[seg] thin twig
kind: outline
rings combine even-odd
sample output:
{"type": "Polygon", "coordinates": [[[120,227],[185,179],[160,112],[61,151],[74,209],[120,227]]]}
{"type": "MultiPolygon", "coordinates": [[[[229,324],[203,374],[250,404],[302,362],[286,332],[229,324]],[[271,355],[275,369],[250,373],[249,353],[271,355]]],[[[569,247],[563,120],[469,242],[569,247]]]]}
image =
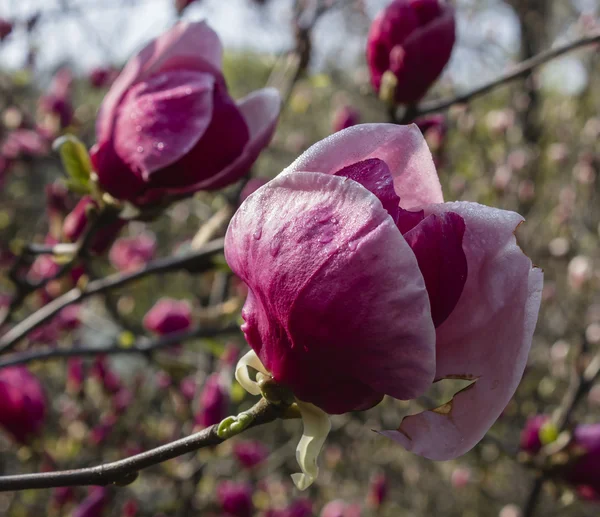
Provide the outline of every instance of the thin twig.
{"type": "Polygon", "coordinates": [[[416,117],[436,112],[443,111],[454,105],[465,103],[498,87],[520,78],[526,75],[534,69],[560,56],[582,47],[600,42],[600,32],[595,32],[587,36],[567,44],[550,49],[518,64],[505,74],[483,85],[461,94],[445,99],[425,103],[417,108],[414,115],[416,117]]]}
{"type": "Polygon", "coordinates": [[[91,282],[83,289],[75,288],[52,301],[16,325],[0,339],[0,353],[8,351],[13,347],[30,332],[47,321],[64,308],[72,304],[80,302],[91,296],[115,289],[150,275],[185,270],[191,273],[198,273],[203,272],[213,267],[213,257],[223,251],[224,239],[215,239],[198,250],[179,256],[170,257],[156,260],[149,263],[142,269],[128,274],[118,273],[91,282]]]}
{"type": "Polygon", "coordinates": [[[220,335],[234,333],[239,331],[239,324],[232,324],[213,328],[198,327],[191,330],[169,334],[155,339],[142,339],[130,347],[125,347],[117,342],[103,346],[86,347],[78,346],[71,348],[27,351],[12,354],[0,362],[0,368],[25,364],[37,361],[43,361],[55,359],[63,359],[71,357],[76,357],[101,355],[145,355],[153,351],[194,339],[208,338],[220,335]]]}
{"type": "MultiPolygon", "coordinates": [[[[121,460],[92,467],[80,469],[20,475],[4,476],[0,477],[0,492],[29,489],[38,489],[71,486],[105,485],[114,484],[122,485],[127,484],[135,480],[139,471],[196,450],[207,447],[214,446],[225,441],[217,435],[218,425],[214,425],[193,435],[121,460]]],[[[247,413],[251,414],[253,418],[246,429],[248,429],[271,422],[283,417],[286,408],[270,404],[262,397],[247,413]]]]}

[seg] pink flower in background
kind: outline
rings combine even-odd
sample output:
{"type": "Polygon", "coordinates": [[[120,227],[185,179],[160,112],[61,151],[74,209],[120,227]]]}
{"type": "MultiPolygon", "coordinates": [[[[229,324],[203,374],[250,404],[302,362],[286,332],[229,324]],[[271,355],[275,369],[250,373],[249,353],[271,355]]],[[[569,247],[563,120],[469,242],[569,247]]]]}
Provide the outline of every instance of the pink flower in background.
{"type": "MultiPolygon", "coordinates": [[[[579,495],[585,499],[600,501],[600,423],[594,424],[581,424],[574,427],[572,440],[566,450],[571,459],[558,472],[558,476],[566,482],[576,487],[579,495]]],[[[542,446],[540,435],[543,425],[550,421],[550,417],[546,415],[537,415],[529,419],[521,434],[521,449],[532,454],[538,453],[542,446]]]]}
{"type": "Polygon", "coordinates": [[[4,41],[11,33],[13,29],[13,26],[11,22],[3,18],[0,18],[0,42],[4,41]]]}
{"type": "Polygon", "coordinates": [[[53,505],[56,509],[60,510],[68,503],[72,501],[75,497],[74,487],[60,487],[54,489],[52,497],[53,505]]]}
{"type": "Polygon", "coordinates": [[[243,440],[236,442],[233,446],[233,453],[237,460],[246,468],[252,468],[260,464],[268,457],[269,449],[262,442],[255,440],[243,440]]]}
{"type": "Polygon", "coordinates": [[[117,239],[113,245],[109,253],[109,259],[112,265],[120,271],[130,271],[141,268],[154,257],[157,245],[154,234],[145,232],[135,237],[117,239]]]}
{"type": "Polygon", "coordinates": [[[96,67],[90,71],[89,75],[89,79],[90,85],[94,88],[105,88],[110,86],[114,81],[118,75],[118,71],[112,67],[96,67]]]}
{"type": "Polygon", "coordinates": [[[231,268],[248,286],[248,296],[242,312],[245,338],[273,379],[289,387],[299,400],[310,403],[330,414],[369,409],[387,395],[404,401],[420,396],[438,379],[457,378],[474,381],[442,407],[404,418],[398,430],[381,432],[410,450],[431,459],[446,460],[466,453],[482,438],[512,397],[523,374],[537,318],[542,288],[542,274],[517,246],[514,232],[523,219],[518,214],[467,202],[445,203],[429,149],[416,125],[367,124],[343,130],[314,145],[281,174],[247,199],[232,219],[225,238],[225,256],[231,268]]]}
{"type": "Polygon", "coordinates": [[[389,489],[389,484],[387,478],[384,473],[379,473],[374,476],[371,481],[368,498],[370,503],[373,507],[378,508],[382,505],[387,497],[389,489]]]}
{"type": "Polygon", "coordinates": [[[71,70],[67,67],[63,67],[57,71],[46,94],[39,98],[39,108],[42,114],[49,115],[57,117],[60,127],[64,128],[70,125],[73,119],[73,109],[71,101],[73,78],[71,70]]]}
{"type": "Polygon", "coordinates": [[[220,423],[227,415],[227,410],[229,402],[229,392],[222,376],[220,373],[212,373],[206,380],[199,398],[199,407],[195,417],[196,424],[203,427],[208,427],[220,423]]]}
{"type": "Polygon", "coordinates": [[[432,115],[419,118],[414,122],[421,131],[430,149],[434,153],[441,152],[443,147],[447,131],[447,125],[445,115],[432,115]]]}
{"type": "Polygon", "coordinates": [[[229,96],[222,73],[222,47],[217,35],[204,23],[181,23],[153,41],[128,62],[104,99],[98,116],[96,129],[97,143],[92,150],[92,160],[102,188],[118,199],[127,200],[139,206],[156,202],[166,196],[188,195],[202,189],[217,189],[236,181],[246,174],[274,132],[280,108],[280,97],[276,90],[267,88],[253,93],[236,104],[229,96]]]}
{"type": "Polygon", "coordinates": [[[37,131],[26,129],[17,129],[9,133],[2,145],[1,152],[4,157],[11,160],[27,157],[37,157],[46,155],[49,151],[49,147],[47,139],[37,131]]]}
{"type": "Polygon", "coordinates": [[[85,377],[85,371],[83,359],[79,357],[73,357],[68,360],[67,365],[67,391],[74,393],[78,393],[82,390],[85,377]]]}
{"type": "Polygon", "coordinates": [[[348,128],[357,124],[360,122],[360,113],[355,109],[349,106],[345,105],[337,109],[333,116],[332,125],[332,131],[335,132],[348,128]]]}
{"type": "Polygon", "coordinates": [[[94,361],[90,370],[90,374],[98,379],[108,393],[115,394],[119,392],[122,388],[122,384],[119,378],[110,365],[105,355],[100,355],[95,357],[94,361]]]}
{"type": "MultiPolygon", "coordinates": [[[[75,207],[65,218],[62,229],[64,238],[71,242],[76,242],[83,234],[88,225],[89,219],[90,211],[96,209],[98,205],[90,196],[83,196],[75,207]]],[[[120,219],[118,219],[113,222],[105,225],[97,230],[92,240],[90,251],[99,255],[104,253],[116,238],[126,222],[120,219]]]]}
{"type": "Polygon", "coordinates": [[[12,435],[17,442],[25,444],[32,438],[39,434],[44,424],[47,410],[47,401],[40,381],[24,367],[15,366],[0,369],[0,427],[12,435]]]}
{"type": "Polygon", "coordinates": [[[218,499],[225,514],[232,517],[252,517],[254,514],[254,508],[252,500],[252,487],[248,484],[229,481],[221,481],[218,485],[216,491],[218,499]]]}
{"type": "Polygon", "coordinates": [[[192,321],[192,311],[190,303],[185,300],[177,300],[170,298],[163,298],[156,303],[144,317],[143,324],[145,328],[159,335],[163,335],[183,331],[191,327],[192,321]]]}
{"type": "Polygon", "coordinates": [[[90,489],[89,494],[75,509],[72,514],[72,517],[103,517],[108,501],[108,490],[103,487],[94,487],[90,489]]]}
{"type": "Polygon", "coordinates": [[[367,45],[367,59],[371,75],[371,82],[378,93],[384,80],[384,74],[389,71],[395,79],[394,97],[396,102],[402,104],[413,104],[420,100],[441,73],[450,58],[455,40],[455,25],[454,10],[451,5],[439,0],[394,0],[376,18],[370,28],[367,45]]]}
{"type": "Polygon", "coordinates": [[[361,517],[361,510],[360,505],[356,504],[349,504],[342,500],[335,500],[326,504],[321,511],[320,517],[361,517]]]}

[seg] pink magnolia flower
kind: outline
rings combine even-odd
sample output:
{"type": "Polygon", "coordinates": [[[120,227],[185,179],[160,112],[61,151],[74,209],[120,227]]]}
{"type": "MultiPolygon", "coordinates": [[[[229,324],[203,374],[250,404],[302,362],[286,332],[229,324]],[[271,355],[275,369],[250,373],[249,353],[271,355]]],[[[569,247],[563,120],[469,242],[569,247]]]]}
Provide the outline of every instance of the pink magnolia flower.
{"type": "Polygon", "coordinates": [[[349,504],[342,500],[335,500],[326,504],[321,511],[320,517],[360,517],[361,513],[360,505],[356,504],[349,504]]]}
{"type": "Polygon", "coordinates": [[[9,21],[3,18],[0,18],[0,42],[4,41],[11,33],[13,28],[13,24],[9,21]]]}
{"type": "Polygon", "coordinates": [[[236,442],[233,446],[233,454],[243,467],[248,468],[252,468],[260,464],[268,457],[269,449],[262,442],[255,440],[244,440],[236,442]]]}
{"type": "MultiPolygon", "coordinates": [[[[568,446],[566,451],[571,457],[570,461],[560,470],[559,475],[564,481],[576,487],[579,495],[586,499],[600,501],[600,423],[577,425],[573,431],[572,441],[568,446]]],[[[532,454],[538,453],[542,446],[540,431],[545,423],[550,421],[550,417],[546,415],[538,415],[529,419],[521,435],[521,449],[532,454]]]]}
{"type": "Polygon", "coordinates": [[[332,122],[332,131],[336,132],[358,124],[360,120],[360,114],[357,110],[350,106],[345,105],[336,110],[334,114],[332,122]]]}
{"type": "Polygon", "coordinates": [[[195,416],[196,424],[206,427],[220,423],[227,415],[227,409],[229,402],[229,392],[225,385],[223,377],[220,373],[213,373],[206,380],[199,398],[199,409],[195,416]]]}
{"type": "Polygon", "coordinates": [[[67,363],[67,391],[73,393],[77,393],[81,392],[85,378],[85,373],[86,373],[83,359],[79,357],[71,357],[67,363]]]}
{"type": "Polygon", "coordinates": [[[17,442],[25,444],[33,437],[39,434],[44,424],[47,410],[47,403],[43,388],[39,380],[24,367],[15,366],[0,369],[0,427],[12,435],[17,442]]]}
{"type": "Polygon", "coordinates": [[[1,148],[2,155],[6,158],[13,160],[25,157],[37,157],[46,155],[49,151],[48,141],[37,131],[26,129],[17,129],[8,134],[1,148]]]}
{"type": "Polygon", "coordinates": [[[524,371],[540,304],[543,276],[517,246],[514,232],[523,219],[515,213],[467,202],[445,203],[429,149],[416,125],[367,124],[351,127],[315,144],[277,177],[248,198],[233,217],[225,238],[225,256],[233,271],[248,285],[248,296],[242,312],[244,336],[265,369],[278,382],[290,388],[298,399],[331,414],[371,408],[386,395],[402,400],[418,397],[437,380],[456,378],[474,381],[442,407],[404,418],[398,430],[381,432],[416,453],[431,459],[446,460],[466,453],[482,438],[513,396],[524,371]]]}
{"type": "Polygon", "coordinates": [[[120,271],[131,271],[142,267],[154,257],[157,245],[154,234],[148,233],[143,233],[137,236],[129,238],[121,238],[116,240],[109,253],[109,259],[112,265],[120,271]]]}
{"type": "Polygon", "coordinates": [[[151,203],[171,195],[187,195],[202,189],[216,189],[237,181],[247,172],[273,134],[280,109],[280,98],[275,89],[265,89],[253,93],[236,104],[229,96],[222,73],[222,48],[216,33],[204,23],[181,23],[153,41],[128,62],[102,103],[96,126],[97,143],[92,150],[92,159],[101,187],[118,199],[127,200],[139,206],[151,203]]]}
{"type": "Polygon", "coordinates": [[[73,78],[71,70],[67,67],[63,67],[57,71],[53,78],[49,89],[46,94],[39,98],[39,105],[40,111],[44,114],[51,115],[57,117],[59,123],[62,128],[69,126],[73,119],[73,109],[71,101],[73,78]]]}
{"type": "Polygon", "coordinates": [[[382,505],[387,497],[389,489],[389,484],[387,478],[384,473],[379,473],[374,476],[371,481],[368,499],[373,507],[378,508],[382,505]]]}
{"type": "MultiPolygon", "coordinates": [[[[90,196],[86,195],[79,201],[75,207],[65,218],[62,229],[63,235],[68,241],[74,242],[78,240],[83,234],[88,225],[90,212],[98,207],[97,202],[90,196]]],[[[112,243],[126,223],[125,221],[119,219],[98,229],[93,237],[90,249],[93,253],[99,255],[104,253],[112,243]]]]}
{"type": "Polygon", "coordinates": [[[254,508],[252,500],[252,487],[244,483],[237,483],[230,481],[221,481],[217,487],[217,497],[225,514],[232,517],[251,517],[254,513],[254,508]]]}
{"type": "Polygon", "coordinates": [[[163,335],[183,331],[189,328],[192,323],[192,311],[190,303],[184,299],[180,301],[170,298],[163,298],[156,303],[144,317],[143,324],[145,328],[159,335],[163,335]]]}
{"type": "Polygon", "coordinates": [[[118,75],[118,71],[112,67],[96,67],[90,71],[89,75],[89,79],[90,85],[94,88],[104,88],[110,86],[114,81],[118,75]]]}
{"type": "Polygon", "coordinates": [[[72,514],[72,517],[102,517],[108,502],[108,490],[103,487],[93,487],[90,491],[88,496],[75,509],[72,514]]]}
{"type": "Polygon", "coordinates": [[[378,93],[384,81],[384,74],[389,71],[395,79],[394,98],[397,103],[412,104],[420,100],[440,74],[449,60],[455,40],[455,26],[454,9],[448,4],[439,0],[395,0],[375,18],[369,32],[367,46],[367,59],[371,75],[371,82],[378,93]]]}

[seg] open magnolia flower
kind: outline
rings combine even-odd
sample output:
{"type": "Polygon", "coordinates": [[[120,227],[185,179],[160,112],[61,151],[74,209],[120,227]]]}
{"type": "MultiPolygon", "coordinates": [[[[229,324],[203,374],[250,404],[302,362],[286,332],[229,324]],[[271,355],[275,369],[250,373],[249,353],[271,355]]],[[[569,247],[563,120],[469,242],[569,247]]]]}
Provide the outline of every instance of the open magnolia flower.
{"type": "Polygon", "coordinates": [[[329,430],[327,415],[371,408],[386,395],[403,400],[419,397],[436,381],[447,378],[473,380],[472,384],[441,407],[405,418],[398,429],[381,432],[410,450],[433,460],[448,460],[467,452],[481,439],[511,399],[523,374],[538,314],[543,276],[517,246],[514,231],[523,219],[516,213],[467,202],[445,203],[429,149],[417,126],[366,124],[343,130],[314,145],[278,176],[246,199],[232,220],[226,234],[225,255],[232,270],[248,284],[248,297],[242,313],[245,322],[242,329],[252,350],[238,365],[237,378],[247,390],[258,395],[261,377],[270,376],[293,392],[305,420],[305,433],[297,453],[303,472],[294,479],[299,487],[307,487],[316,477],[316,457],[329,430]],[[248,371],[260,372],[254,381],[248,371]]]}

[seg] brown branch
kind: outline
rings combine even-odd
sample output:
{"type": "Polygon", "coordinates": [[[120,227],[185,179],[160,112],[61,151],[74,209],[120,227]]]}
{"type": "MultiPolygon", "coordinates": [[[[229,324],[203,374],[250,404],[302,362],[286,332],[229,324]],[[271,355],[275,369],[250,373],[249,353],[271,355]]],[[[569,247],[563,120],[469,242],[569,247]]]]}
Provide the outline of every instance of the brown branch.
{"type": "Polygon", "coordinates": [[[491,91],[498,87],[520,78],[526,75],[534,69],[556,58],[585,46],[595,44],[600,42],[600,32],[595,32],[587,36],[564,45],[550,49],[518,64],[505,74],[483,85],[461,94],[445,99],[424,103],[415,110],[414,117],[421,116],[432,113],[446,110],[454,105],[466,103],[475,98],[491,91]]]}
{"type": "Polygon", "coordinates": [[[140,340],[131,347],[125,347],[118,343],[110,344],[106,346],[84,347],[82,346],[62,349],[36,350],[15,353],[0,361],[0,368],[25,364],[37,361],[42,361],[75,357],[103,355],[145,355],[151,352],[194,339],[214,337],[219,335],[235,333],[239,331],[239,325],[234,324],[213,328],[195,328],[191,330],[169,334],[152,340],[146,339],[140,340]]]}
{"type": "Polygon", "coordinates": [[[16,325],[0,339],[0,353],[11,350],[14,346],[30,332],[46,322],[64,308],[72,304],[80,302],[91,296],[118,288],[150,275],[185,270],[191,273],[199,273],[211,269],[213,265],[213,257],[223,251],[224,239],[216,239],[197,250],[181,256],[177,256],[160,259],[148,263],[144,268],[129,274],[118,273],[91,282],[83,289],[75,288],[55,299],[16,325]]]}
{"type": "MultiPolygon", "coordinates": [[[[30,489],[37,489],[72,486],[107,485],[112,484],[123,485],[133,482],[136,478],[139,471],[202,448],[218,445],[225,440],[217,435],[218,425],[214,425],[190,436],[121,460],[87,468],[71,470],[20,475],[0,476],[0,492],[30,489]]],[[[253,419],[246,429],[256,427],[286,416],[286,407],[273,405],[262,399],[246,412],[252,415],[253,419]]]]}

